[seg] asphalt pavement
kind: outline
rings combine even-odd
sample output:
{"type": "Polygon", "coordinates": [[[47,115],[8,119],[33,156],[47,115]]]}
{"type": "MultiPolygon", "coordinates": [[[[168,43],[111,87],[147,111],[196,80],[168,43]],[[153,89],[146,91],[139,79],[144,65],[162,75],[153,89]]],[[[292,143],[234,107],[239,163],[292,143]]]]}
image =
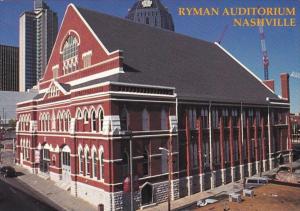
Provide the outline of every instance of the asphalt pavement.
{"type": "Polygon", "coordinates": [[[0,211],[52,211],[63,210],[52,202],[41,196],[38,193],[26,186],[26,184],[22,184],[15,178],[6,178],[0,177],[0,211]]]}

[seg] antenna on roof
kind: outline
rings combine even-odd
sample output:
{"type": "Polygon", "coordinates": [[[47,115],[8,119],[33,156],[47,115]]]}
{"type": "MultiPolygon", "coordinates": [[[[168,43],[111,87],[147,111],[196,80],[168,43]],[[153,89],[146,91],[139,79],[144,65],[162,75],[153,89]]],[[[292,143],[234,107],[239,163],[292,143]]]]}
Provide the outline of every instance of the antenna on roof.
{"type": "Polygon", "coordinates": [[[228,28],[228,24],[226,24],[217,42],[219,43],[217,44],[221,44],[221,43],[223,40],[225,34],[228,28]]]}

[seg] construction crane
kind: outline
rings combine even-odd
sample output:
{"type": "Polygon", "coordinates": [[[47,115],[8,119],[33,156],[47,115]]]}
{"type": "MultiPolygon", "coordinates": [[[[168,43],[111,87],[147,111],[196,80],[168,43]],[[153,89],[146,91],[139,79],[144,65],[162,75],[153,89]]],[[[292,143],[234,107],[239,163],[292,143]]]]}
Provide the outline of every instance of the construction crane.
{"type": "Polygon", "coordinates": [[[219,43],[217,44],[221,44],[221,43],[223,40],[225,33],[226,32],[228,28],[228,24],[226,24],[217,42],[219,43]]]}
{"type": "Polygon", "coordinates": [[[259,28],[260,40],[261,46],[262,58],[264,69],[264,80],[269,80],[269,59],[266,47],[265,35],[264,30],[262,25],[260,25],[259,28]]]}

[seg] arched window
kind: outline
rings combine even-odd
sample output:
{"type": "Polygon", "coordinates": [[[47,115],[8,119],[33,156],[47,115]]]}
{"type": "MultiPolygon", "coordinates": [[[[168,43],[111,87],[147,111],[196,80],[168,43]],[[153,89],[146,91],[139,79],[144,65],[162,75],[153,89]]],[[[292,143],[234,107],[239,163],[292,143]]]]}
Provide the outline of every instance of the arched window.
{"type": "Polygon", "coordinates": [[[56,123],[55,114],[53,110],[52,114],[51,123],[51,128],[52,130],[56,130],[56,123]]]}
{"type": "Polygon", "coordinates": [[[63,49],[62,55],[63,57],[63,66],[64,74],[66,74],[74,71],[77,69],[78,61],[78,41],[76,37],[74,36],[69,36],[64,44],[63,49]]]}
{"type": "Polygon", "coordinates": [[[43,117],[44,131],[48,131],[48,128],[47,125],[48,127],[47,122],[47,116],[45,112],[43,115],[43,117]]]}
{"type": "Polygon", "coordinates": [[[148,109],[144,109],[142,113],[142,129],[145,130],[149,130],[149,114],[147,110],[148,109]]]}
{"type": "Polygon", "coordinates": [[[29,158],[29,152],[30,144],[28,139],[27,138],[26,151],[26,160],[30,159],[29,158]]]}
{"type": "Polygon", "coordinates": [[[149,172],[149,158],[148,151],[145,149],[143,153],[143,174],[144,176],[148,176],[149,172]]]}
{"type": "Polygon", "coordinates": [[[98,113],[98,117],[99,121],[98,119],[99,123],[99,131],[103,132],[101,131],[103,131],[103,127],[104,113],[102,109],[100,108],[98,113]]]}
{"type": "Polygon", "coordinates": [[[84,124],[88,124],[88,111],[86,110],[84,110],[84,124]]]}
{"type": "Polygon", "coordinates": [[[64,110],[61,115],[62,128],[61,126],[62,130],[63,131],[67,131],[65,130],[66,128],[66,117],[65,119],[66,114],[64,110]]]}
{"type": "Polygon", "coordinates": [[[104,178],[104,154],[103,147],[101,146],[99,154],[100,160],[100,179],[103,180],[104,178]]]}
{"type": "Polygon", "coordinates": [[[24,138],[22,142],[23,152],[23,160],[26,160],[26,142],[24,138]]]}
{"type": "Polygon", "coordinates": [[[65,115],[65,121],[64,119],[65,124],[63,125],[65,125],[65,129],[63,130],[68,131],[69,131],[69,128],[71,120],[71,116],[69,112],[66,112],[65,115]]]}
{"type": "Polygon", "coordinates": [[[161,114],[161,129],[163,130],[167,130],[168,128],[168,122],[167,115],[165,109],[162,109],[161,114]]]}
{"type": "Polygon", "coordinates": [[[124,131],[128,130],[129,122],[129,115],[127,110],[126,107],[123,107],[120,117],[121,129],[122,130],[126,130],[124,131]]]}
{"type": "Polygon", "coordinates": [[[80,109],[81,108],[78,108],[76,114],[76,119],[82,119],[82,113],[80,109]]]}
{"type": "Polygon", "coordinates": [[[94,132],[96,131],[96,115],[95,110],[92,110],[91,113],[91,131],[94,132]]]}
{"type": "Polygon", "coordinates": [[[84,161],[83,151],[81,147],[79,149],[79,154],[78,152],[79,158],[78,156],[79,162],[79,173],[82,174],[83,174],[84,168],[83,170],[84,164],[83,160],[84,161]]]}
{"type": "MultiPolygon", "coordinates": [[[[40,114],[39,120],[40,126],[39,124],[40,128],[40,131],[43,131],[43,127],[42,114],[40,114]]],[[[22,122],[21,123],[21,129],[22,127],[22,122]]],[[[22,121],[22,119],[20,120],[22,121]]]]}
{"type": "Polygon", "coordinates": [[[93,152],[93,156],[92,160],[93,159],[92,168],[93,170],[92,171],[92,175],[95,179],[97,176],[97,153],[95,149],[93,152]]]}
{"type": "Polygon", "coordinates": [[[47,128],[48,130],[46,131],[51,131],[51,123],[50,125],[51,121],[50,115],[48,112],[47,117],[47,128]]]}
{"type": "Polygon", "coordinates": [[[58,124],[59,131],[62,131],[63,130],[62,126],[63,124],[62,117],[62,113],[59,112],[58,117],[59,122],[58,120],[58,122],[59,126],[58,124]]]}
{"type": "Polygon", "coordinates": [[[85,154],[85,169],[86,175],[90,175],[90,162],[89,158],[90,154],[89,156],[89,151],[90,150],[86,149],[85,154]]]}

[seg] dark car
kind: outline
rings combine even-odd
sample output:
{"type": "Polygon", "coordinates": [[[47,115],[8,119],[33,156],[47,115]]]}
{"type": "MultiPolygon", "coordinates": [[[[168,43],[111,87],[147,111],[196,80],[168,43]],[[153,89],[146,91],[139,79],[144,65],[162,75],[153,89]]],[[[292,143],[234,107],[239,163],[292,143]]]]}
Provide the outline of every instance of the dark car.
{"type": "Polygon", "coordinates": [[[10,166],[4,166],[0,168],[0,174],[4,176],[5,177],[14,177],[16,176],[16,172],[14,168],[10,166]]]}

